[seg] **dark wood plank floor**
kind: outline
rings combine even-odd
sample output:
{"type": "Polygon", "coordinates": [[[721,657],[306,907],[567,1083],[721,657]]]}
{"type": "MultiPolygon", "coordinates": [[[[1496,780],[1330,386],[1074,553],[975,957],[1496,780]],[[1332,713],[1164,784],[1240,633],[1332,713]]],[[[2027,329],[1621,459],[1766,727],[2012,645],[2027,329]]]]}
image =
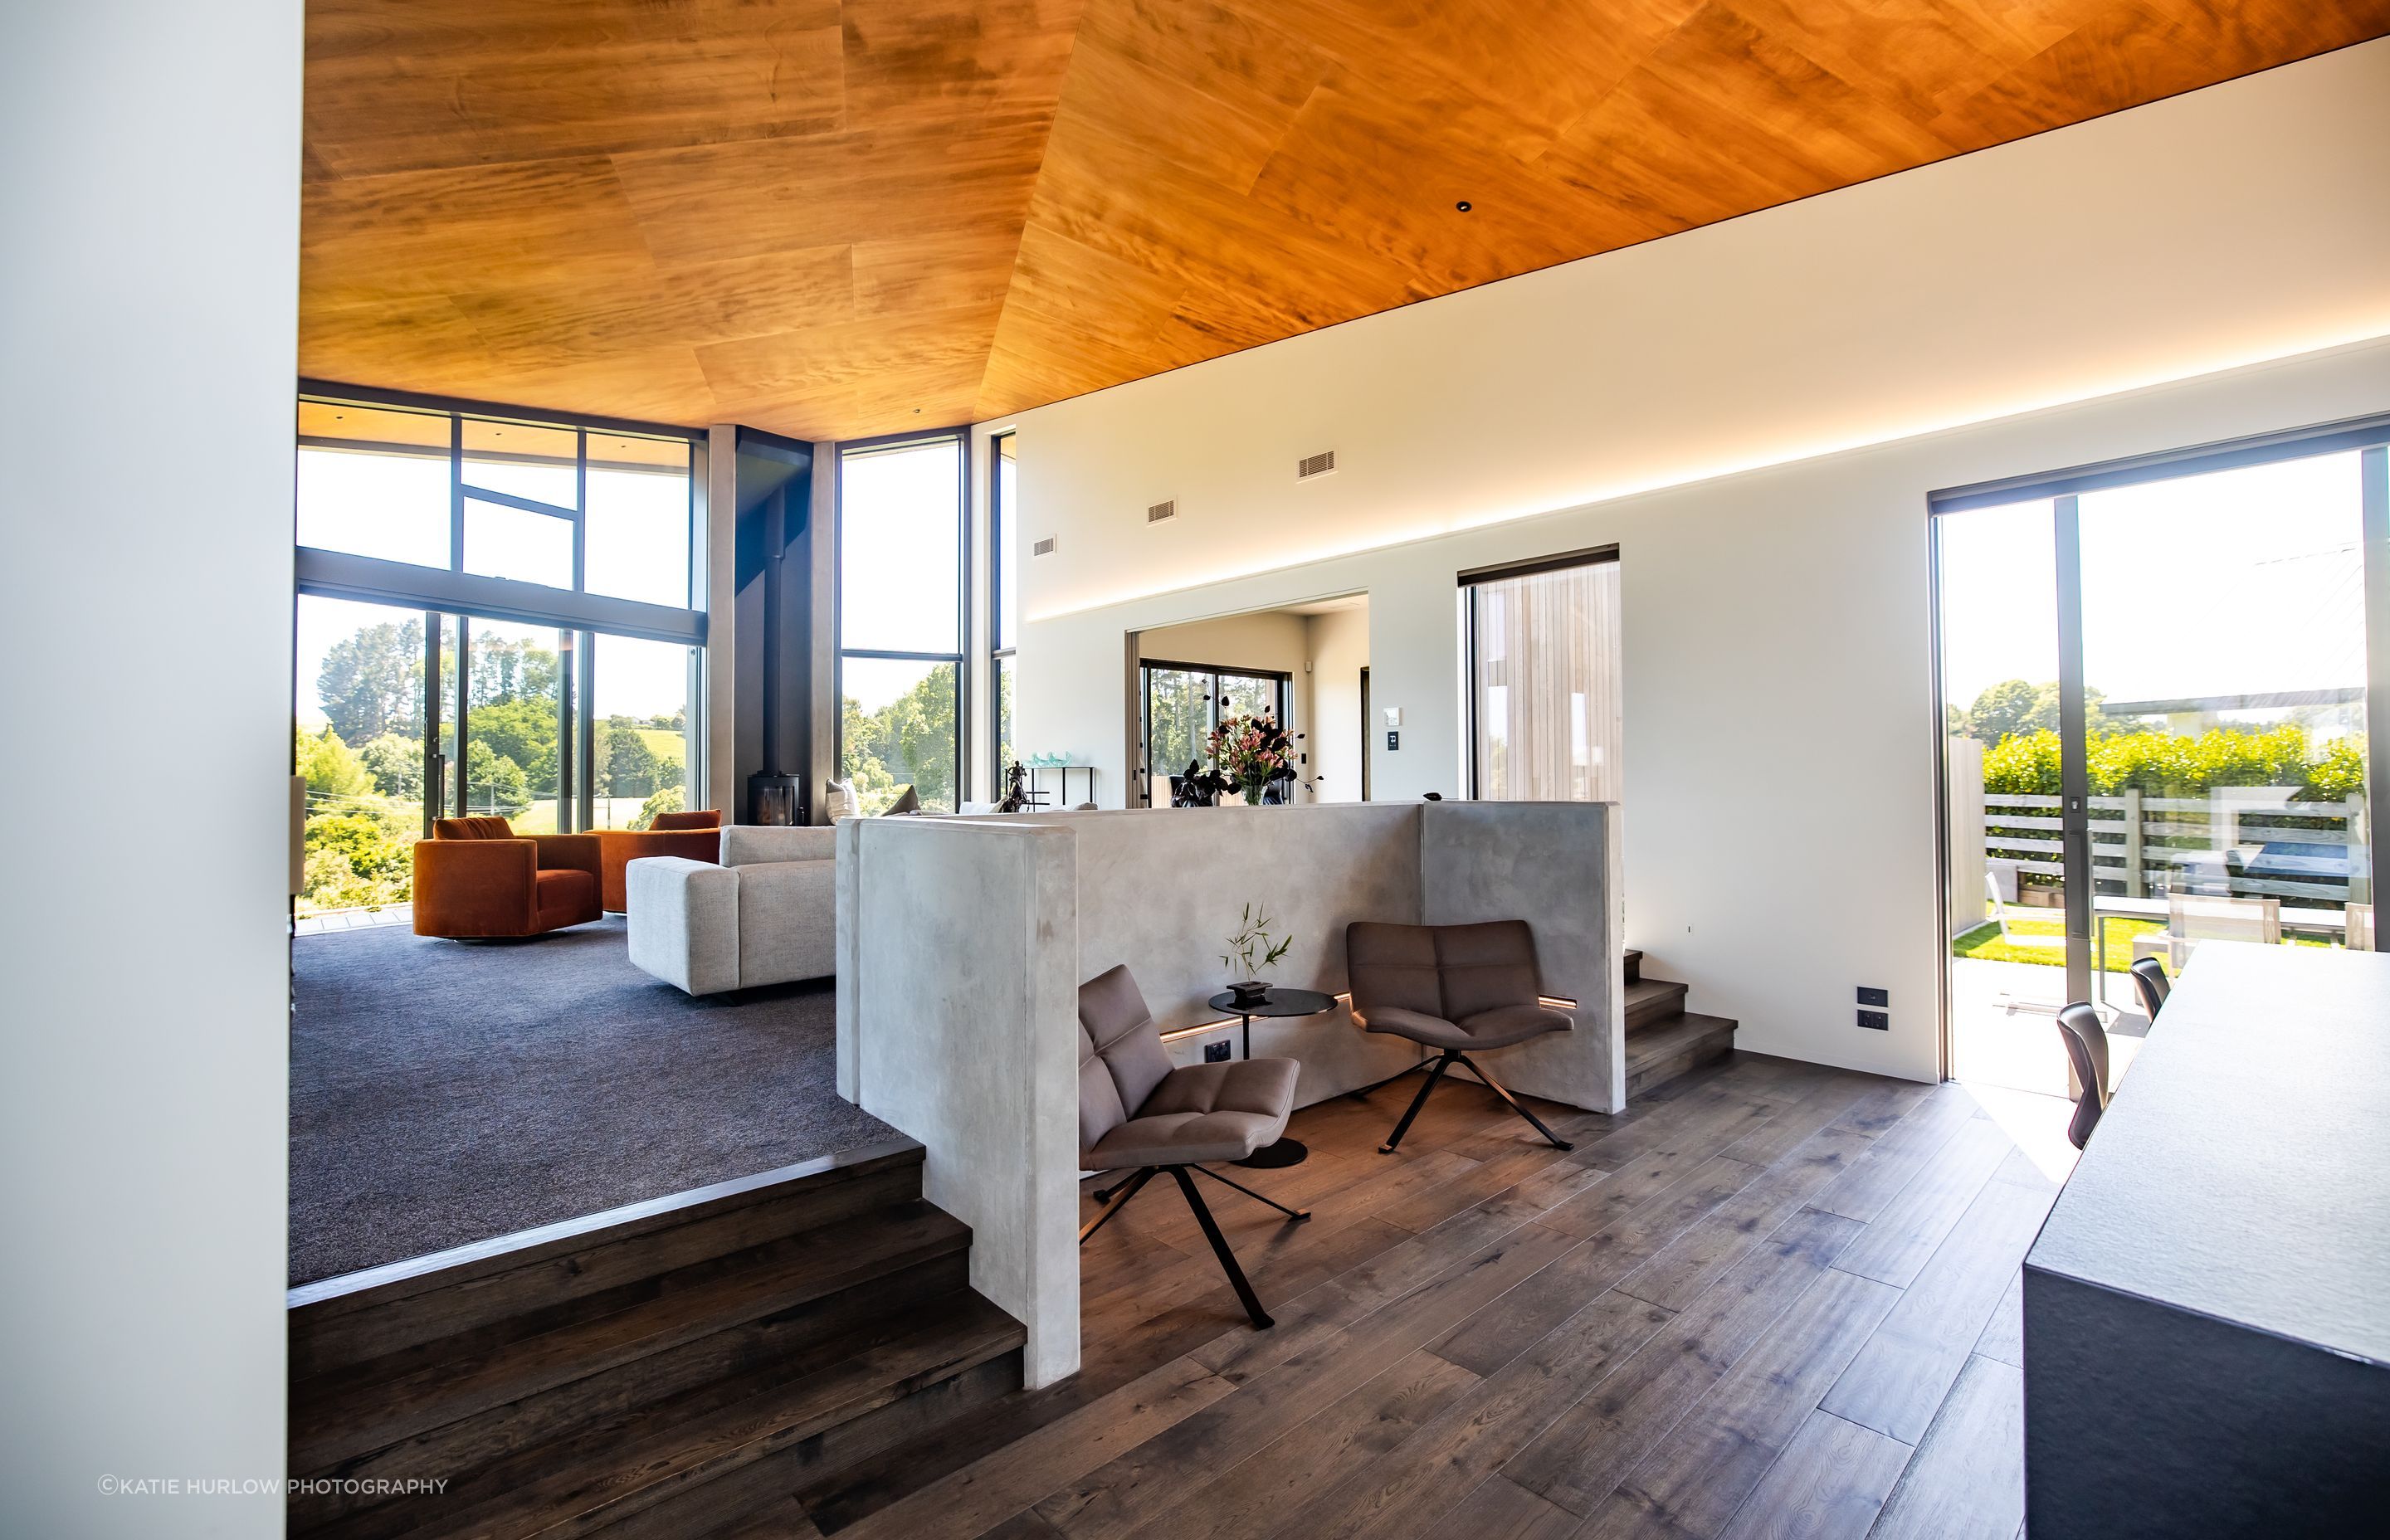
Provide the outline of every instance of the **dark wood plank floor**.
{"type": "Polygon", "coordinates": [[[1251,1185],[1316,1214],[1300,1226],[1220,1188],[1206,1193],[1279,1324],[1265,1333],[1247,1328],[1183,1203],[1167,1185],[1152,1185],[1083,1252],[1086,1369],[1071,1381],[1021,1397],[787,1507],[743,1533],[757,1536],[1256,1537],[1934,1535],[2011,1540],[2023,1524],[2018,1265],[2051,1200],[2061,1104],[2017,1097],[1998,1121],[1971,1094],[1741,1054],[1613,1119],[1545,1110],[1577,1149],[1553,1152],[1480,1088],[1440,1089],[1396,1157],[1375,1154],[1410,1084],[1300,1111],[1291,1130],[1315,1151],[1303,1167],[1252,1174],[1251,1185]]]}

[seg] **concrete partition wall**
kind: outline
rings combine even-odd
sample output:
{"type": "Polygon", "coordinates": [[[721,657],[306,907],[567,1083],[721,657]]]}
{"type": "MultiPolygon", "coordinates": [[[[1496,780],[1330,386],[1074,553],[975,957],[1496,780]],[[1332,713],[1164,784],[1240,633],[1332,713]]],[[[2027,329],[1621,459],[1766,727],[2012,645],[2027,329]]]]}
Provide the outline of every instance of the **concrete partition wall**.
{"type": "MultiPolygon", "coordinates": [[[[1268,976],[1279,984],[1343,993],[1345,929],[1356,919],[1410,923],[1525,918],[1536,929],[1546,992],[1577,1000],[1578,1031],[1482,1055],[1505,1084],[1595,1111],[1620,1109],[1621,961],[1616,895],[1616,808],[1605,804],[1407,802],[846,821],[838,833],[839,1085],[842,1094],[926,1146],[926,1197],[973,1227],[972,1285],[1029,1327],[1028,1382],[1047,1384],[1077,1368],[1077,986],[1119,963],[1130,967],[1164,1032],[1218,1020],[1206,1002],[1227,979],[1219,956],[1248,902],[1266,906],[1294,943],[1268,976]]],[[[1363,1032],[1342,1007],[1309,1018],[1255,1022],[1253,1052],[1300,1059],[1298,1106],[1376,1083],[1419,1064],[1423,1052],[1407,1039],[1363,1032]]],[[[1235,1027],[1175,1043],[1187,1061],[1235,1027]]]]}
{"type": "Polygon", "coordinates": [[[1540,1038],[1484,1056],[1490,1072],[1511,1089],[1592,1110],[1615,1112],[1625,1108],[1623,890],[1619,809],[1616,803],[1538,802],[1434,802],[1421,806],[1421,921],[1446,924],[1524,918],[1534,928],[1543,988],[1548,995],[1575,1001],[1574,1033],[1540,1038]]]}
{"type": "Polygon", "coordinates": [[[1079,982],[1074,838],[1069,831],[1009,820],[850,819],[838,827],[838,1055],[840,1092],[924,1146],[924,1197],[971,1227],[971,1286],[1027,1328],[1025,1371],[1030,1387],[1052,1383],[1078,1368],[1076,993],[1079,982]]]}
{"type": "MultiPolygon", "coordinates": [[[[1120,963],[1129,966],[1164,1033],[1223,1019],[1207,1002],[1231,977],[1220,957],[1248,903],[1268,913],[1292,945],[1264,975],[1278,985],[1338,994],[1345,992],[1344,930],[1354,919],[1416,923],[1420,917],[1420,803],[1101,811],[1038,815],[1038,822],[1074,832],[1078,841],[1079,978],[1087,980],[1120,963]]],[[[1302,1061],[1296,1104],[1304,1105],[1399,1074],[1418,1061],[1420,1051],[1407,1040],[1360,1032],[1339,1008],[1314,1017],[1255,1020],[1252,1036],[1255,1057],[1287,1056],[1302,1061]]],[[[1241,1036],[1232,1029],[1178,1039],[1171,1045],[1180,1062],[1198,1061],[1205,1043],[1241,1036]]]]}

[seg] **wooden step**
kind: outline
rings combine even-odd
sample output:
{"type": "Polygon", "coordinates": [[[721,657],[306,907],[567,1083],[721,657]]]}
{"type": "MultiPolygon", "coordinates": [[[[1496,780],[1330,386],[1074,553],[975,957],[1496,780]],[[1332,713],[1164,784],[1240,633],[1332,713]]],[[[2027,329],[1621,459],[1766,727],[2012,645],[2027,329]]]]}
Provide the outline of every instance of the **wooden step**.
{"type": "Polygon", "coordinates": [[[665,1289],[698,1282],[709,1266],[770,1241],[920,1198],[921,1146],[906,1140],[863,1149],[292,1290],[289,1296],[289,1373],[295,1382],[382,1359],[384,1379],[405,1372],[400,1355],[435,1343],[437,1357],[495,1348],[504,1342],[623,1309],[665,1289]]]}
{"type": "Polygon", "coordinates": [[[390,1358],[293,1384],[289,1468],[294,1474],[399,1476],[454,1469],[550,1436],[577,1421],[680,1389],[735,1356],[791,1352],[841,1328],[845,1312],[804,1309],[854,1290],[859,1310],[883,1309],[892,1288],[917,1299],[942,1279],[967,1279],[969,1228],[929,1204],[915,1202],[786,1237],[744,1265],[733,1265],[691,1285],[665,1289],[623,1309],[477,1352],[461,1351],[418,1364],[411,1354],[395,1378],[379,1373],[390,1358]]]}
{"type": "Polygon", "coordinates": [[[1688,992],[1687,984],[1650,979],[1639,979],[1625,987],[1625,1030],[1631,1033],[1647,1025],[1664,1020],[1681,1013],[1688,992]]]}
{"type": "Polygon", "coordinates": [[[1639,982],[1641,977],[1640,969],[1644,954],[1638,949],[1628,948],[1625,954],[1624,978],[1626,984],[1632,985],[1639,982]]]}
{"type": "Polygon", "coordinates": [[[1737,1022],[1722,1017],[1681,1012],[1629,1032],[1625,1039],[1626,1062],[1625,1089],[1630,1105],[1639,1096],[1731,1052],[1737,1022]]]}
{"type": "Polygon", "coordinates": [[[533,1448],[452,1484],[440,1497],[387,1505],[323,1533],[326,1540],[381,1540],[387,1536],[473,1536],[480,1540],[556,1540],[603,1534],[610,1540],[680,1537],[705,1533],[782,1499],[810,1477],[880,1451],[1019,1389],[1025,1332],[1018,1323],[965,1288],[915,1310],[918,1324],[808,1374],[792,1376],[778,1368],[755,1371],[638,1410],[564,1440],[533,1448]]]}

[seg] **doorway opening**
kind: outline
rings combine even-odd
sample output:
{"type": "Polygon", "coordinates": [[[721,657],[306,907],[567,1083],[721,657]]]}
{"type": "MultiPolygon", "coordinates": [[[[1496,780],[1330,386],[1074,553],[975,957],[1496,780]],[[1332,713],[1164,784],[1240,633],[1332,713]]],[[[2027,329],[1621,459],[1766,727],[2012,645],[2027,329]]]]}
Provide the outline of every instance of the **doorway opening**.
{"type": "Polygon", "coordinates": [[[1367,801],[1369,761],[1365,695],[1369,656],[1369,600],[1364,592],[1137,632],[1127,638],[1133,687],[1129,806],[1173,806],[1172,780],[1185,778],[1190,765],[1210,768],[1208,738],[1224,717],[1266,715],[1299,737],[1284,799],[1297,803],[1367,801]]]}

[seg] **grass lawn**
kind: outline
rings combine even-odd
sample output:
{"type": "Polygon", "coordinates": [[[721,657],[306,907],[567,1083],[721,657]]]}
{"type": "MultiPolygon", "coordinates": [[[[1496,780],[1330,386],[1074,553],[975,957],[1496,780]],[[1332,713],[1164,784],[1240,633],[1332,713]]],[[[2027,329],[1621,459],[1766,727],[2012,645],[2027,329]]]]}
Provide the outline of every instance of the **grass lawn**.
{"type": "MultiPolygon", "coordinates": [[[[2050,944],[2020,943],[2003,940],[1998,922],[1990,920],[1956,937],[1951,947],[1955,956],[2064,968],[2063,918],[2054,910],[2050,918],[2020,919],[2011,913],[2009,929],[2012,936],[2048,938],[2050,944]]],[[[2163,922],[2115,918],[2107,922],[2107,955],[2102,965],[2104,970],[2122,973],[2129,970],[2134,937],[2165,930],[2163,922]]]]}
{"type": "MultiPolygon", "coordinates": [[[[2063,936],[2063,920],[2055,910],[2049,918],[2016,918],[2012,910],[2009,927],[2011,936],[2050,937],[2051,944],[2019,943],[2003,940],[1997,921],[1990,920],[1958,936],[1951,944],[1954,956],[2063,968],[2065,959],[2064,946],[2055,943],[2063,936]]],[[[2130,970],[2134,937],[2165,930],[2161,921],[2114,918],[2106,922],[2107,954],[2102,966],[2105,971],[2123,973],[2130,970]]],[[[2318,936],[2286,935],[2285,941],[2294,945],[2331,946],[2338,943],[2318,936]]]]}

